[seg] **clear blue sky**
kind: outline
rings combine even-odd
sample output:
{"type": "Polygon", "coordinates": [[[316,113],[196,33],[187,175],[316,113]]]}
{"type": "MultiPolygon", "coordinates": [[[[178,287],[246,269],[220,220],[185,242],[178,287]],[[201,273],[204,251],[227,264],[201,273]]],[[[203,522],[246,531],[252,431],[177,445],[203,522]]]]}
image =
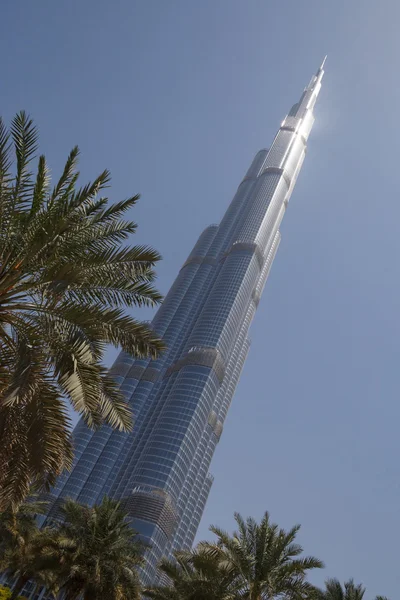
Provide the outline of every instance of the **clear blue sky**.
{"type": "Polygon", "coordinates": [[[201,230],[208,224],[219,221],[256,150],[269,144],[284,114],[296,100],[326,52],[329,56],[308,154],[282,228],[283,239],[252,330],[252,348],[212,466],[215,481],[199,533],[203,538],[211,521],[231,530],[234,510],[259,518],[266,508],[282,526],[302,523],[301,540],[307,551],[327,561],[324,576],[352,577],[367,584],[371,596],[379,592],[398,599],[400,586],[398,547],[400,498],[399,265],[400,248],[398,167],[400,150],[399,3],[394,0],[278,1],[266,0],[71,0],[62,2],[3,0],[1,8],[1,112],[8,121],[16,110],[24,108],[34,116],[41,131],[41,145],[56,175],[73,144],[81,146],[83,179],[92,178],[107,166],[113,172],[112,198],[116,200],[140,191],[143,199],[133,216],[140,224],[137,240],[155,245],[165,258],[159,268],[159,287],[165,293],[201,230]]]}

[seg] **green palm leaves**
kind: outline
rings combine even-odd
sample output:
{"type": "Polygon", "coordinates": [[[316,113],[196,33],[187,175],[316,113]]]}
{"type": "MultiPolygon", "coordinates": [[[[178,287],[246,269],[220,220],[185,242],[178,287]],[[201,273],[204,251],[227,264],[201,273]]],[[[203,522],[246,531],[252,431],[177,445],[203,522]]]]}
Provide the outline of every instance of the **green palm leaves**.
{"type": "MultiPolygon", "coordinates": [[[[321,591],[319,596],[320,600],[363,600],[366,590],[361,584],[355,584],[353,580],[351,579],[345,582],[343,586],[338,579],[328,579],[325,584],[325,590],[321,591]]],[[[374,600],[388,600],[388,598],[381,596],[377,596],[374,600]]]]}
{"type": "Polygon", "coordinates": [[[206,548],[199,545],[194,551],[176,552],[174,562],[166,560],[160,561],[159,570],[170,580],[170,585],[154,587],[145,591],[145,596],[154,600],[204,600],[235,600],[239,598],[240,588],[235,571],[230,564],[218,561],[206,548]]]}
{"type": "Polygon", "coordinates": [[[111,180],[106,170],[93,182],[77,189],[77,171],[78,147],[71,151],[59,181],[51,188],[45,157],[40,156],[35,175],[30,170],[37,147],[37,132],[33,122],[21,111],[12,122],[9,132],[0,120],[0,434],[2,441],[0,452],[0,506],[17,503],[26,495],[30,483],[49,485],[62,470],[71,466],[70,426],[64,399],[69,400],[90,426],[95,427],[104,422],[125,431],[132,427],[130,411],[118,387],[101,363],[105,345],[111,344],[139,357],[157,357],[163,345],[147,325],[137,321],[126,313],[126,307],[153,306],[162,299],[153,286],[154,266],[159,259],[158,253],[149,247],[124,245],[124,241],[136,230],[136,224],[122,217],[137,203],[138,196],[110,205],[107,198],[98,196],[111,180]]]}
{"type": "Polygon", "coordinates": [[[70,600],[81,598],[95,600],[106,598],[112,600],[139,600],[141,590],[137,568],[143,564],[142,553],[143,549],[118,503],[105,497],[101,504],[91,508],[79,504],[73,501],[67,501],[62,509],[64,520],[55,534],[52,546],[52,553],[58,565],[55,574],[56,587],[70,600]]]}
{"type": "Polygon", "coordinates": [[[313,599],[316,589],[306,580],[309,570],[323,567],[323,563],[315,557],[302,557],[303,548],[294,542],[300,526],[296,526],[287,532],[271,522],[267,512],[259,524],[252,518],[245,520],[238,514],[234,515],[239,529],[232,535],[214,526],[209,529],[218,537],[216,543],[206,542],[199,544],[193,553],[177,553],[177,564],[163,562],[160,569],[172,580],[172,586],[154,588],[145,593],[154,600],[164,600],[173,599],[196,600],[202,598],[213,600],[275,600],[290,600],[313,599]],[[203,590],[205,595],[197,594],[198,590],[203,590]]]}
{"type": "MultiPolygon", "coordinates": [[[[117,502],[104,498],[101,504],[92,508],[67,500],[62,508],[62,521],[38,531],[33,514],[43,512],[43,503],[21,504],[17,512],[8,511],[0,515],[0,567],[13,579],[13,592],[16,597],[30,580],[30,586],[44,587],[56,597],[65,600],[104,600],[138,600],[143,596],[155,600],[364,600],[365,588],[351,579],[342,585],[337,579],[328,579],[323,590],[318,589],[307,580],[310,570],[322,567],[322,562],[313,557],[304,557],[302,549],[296,542],[298,525],[287,532],[271,522],[267,512],[259,523],[252,519],[243,520],[237,513],[238,530],[231,535],[215,527],[210,528],[216,533],[217,542],[201,542],[195,549],[176,552],[174,561],[163,559],[158,568],[163,584],[147,589],[141,587],[139,579],[140,567],[144,566],[144,547],[131,527],[127,515],[117,502]]],[[[378,595],[374,600],[389,600],[378,595]]]]}
{"type": "Polygon", "coordinates": [[[57,527],[38,529],[33,518],[34,512],[41,509],[40,503],[22,504],[16,513],[7,512],[0,517],[0,535],[6,534],[0,545],[0,569],[5,570],[13,583],[13,591],[15,598],[29,581],[37,588],[44,587],[58,598],[77,600],[81,598],[92,600],[139,600],[141,591],[138,572],[138,567],[143,564],[143,548],[118,503],[105,498],[101,504],[91,508],[68,500],[61,509],[64,521],[57,527]]]}
{"type": "Polygon", "coordinates": [[[17,511],[8,510],[0,514],[0,570],[4,572],[14,580],[14,591],[10,598],[16,597],[30,578],[36,575],[36,584],[45,583],[40,571],[41,563],[39,556],[42,545],[43,536],[38,529],[35,520],[35,515],[45,513],[46,504],[42,502],[32,502],[19,504],[17,511]]]}
{"type": "MultiPolygon", "coordinates": [[[[213,525],[209,528],[217,537],[216,542],[202,542],[193,550],[176,552],[174,561],[162,560],[159,569],[167,583],[153,587],[144,591],[145,596],[154,600],[364,600],[365,588],[349,580],[343,585],[336,579],[327,580],[324,590],[318,589],[308,581],[309,571],[323,567],[323,562],[313,556],[303,556],[303,548],[295,541],[300,528],[297,524],[287,532],[271,521],[267,511],[259,523],[252,518],[244,519],[236,512],[237,531],[230,534],[213,525]]],[[[374,600],[389,600],[385,597],[378,596],[374,600]]]]}
{"type": "Polygon", "coordinates": [[[294,541],[301,526],[297,525],[287,532],[271,521],[267,511],[259,524],[252,517],[245,520],[236,512],[235,517],[238,529],[232,536],[214,526],[209,529],[217,535],[217,543],[209,545],[210,551],[222,561],[228,561],[236,571],[237,575],[242,584],[242,596],[249,600],[259,600],[263,598],[305,598],[312,593],[313,587],[306,579],[308,572],[313,569],[323,567],[322,561],[313,557],[302,557],[303,548],[294,541]]]}

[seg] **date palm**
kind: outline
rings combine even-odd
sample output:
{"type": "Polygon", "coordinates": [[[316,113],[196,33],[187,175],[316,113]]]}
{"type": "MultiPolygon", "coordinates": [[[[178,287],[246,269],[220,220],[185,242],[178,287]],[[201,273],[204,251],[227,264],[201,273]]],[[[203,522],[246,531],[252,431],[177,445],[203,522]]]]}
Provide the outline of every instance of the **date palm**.
{"type": "Polygon", "coordinates": [[[17,510],[13,511],[9,509],[0,514],[0,561],[5,553],[10,549],[24,544],[35,535],[38,530],[36,522],[36,515],[46,513],[46,502],[37,502],[32,498],[30,502],[22,503],[18,506],[17,510]]]}
{"type": "Polygon", "coordinates": [[[37,131],[32,121],[23,111],[13,119],[9,132],[0,119],[0,439],[0,510],[10,503],[14,506],[26,496],[30,484],[51,485],[62,470],[71,467],[70,425],[65,401],[69,401],[92,428],[104,422],[121,430],[129,430],[132,424],[130,411],[118,387],[102,364],[103,353],[108,343],[138,357],[155,357],[162,349],[162,344],[149,327],[128,315],[125,308],[158,304],[160,296],[152,285],[155,264],[160,258],[157,252],[146,246],[126,246],[122,244],[137,226],[122,216],[137,203],[139,195],[114,204],[98,194],[110,183],[110,173],[105,171],[91,183],[77,189],[77,171],[78,147],[72,149],[59,181],[51,189],[48,169],[44,155],[39,157],[35,176],[29,171],[37,148],[37,131]]]}
{"type": "Polygon", "coordinates": [[[158,567],[160,572],[168,579],[169,584],[156,586],[144,590],[144,595],[154,600],[237,600],[239,591],[234,570],[229,564],[219,562],[208,550],[200,545],[192,551],[175,552],[175,560],[171,561],[163,559],[158,567]]]}
{"type": "Polygon", "coordinates": [[[139,600],[141,591],[138,568],[143,562],[143,547],[137,540],[137,535],[131,527],[125,513],[117,502],[105,498],[100,505],[90,508],[68,499],[61,510],[63,521],[54,535],[51,553],[49,549],[52,543],[47,544],[47,554],[49,561],[53,560],[58,565],[53,577],[53,587],[58,587],[61,597],[65,600],[76,600],[80,598],[87,600],[139,600]]]}
{"type": "MultiPolygon", "coordinates": [[[[328,579],[325,584],[325,590],[321,590],[319,598],[322,600],[363,600],[366,590],[361,584],[355,584],[352,579],[349,580],[342,585],[338,579],[328,579]]],[[[374,600],[388,600],[388,598],[381,596],[377,596],[374,600]]]]}
{"type": "Polygon", "coordinates": [[[270,521],[267,511],[259,524],[252,517],[245,520],[236,512],[235,517],[238,528],[232,535],[213,525],[210,529],[217,537],[217,542],[203,542],[201,546],[203,551],[207,551],[218,563],[222,564],[234,574],[241,600],[295,600],[310,599],[315,597],[315,588],[306,580],[309,570],[323,567],[323,561],[311,556],[302,557],[303,548],[295,542],[300,526],[296,525],[287,532],[270,521]]]}
{"type": "Polygon", "coordinates": [[[12,591],[11,600],[13,600],[19,596],[28,582],[32,581],[38,589],[42,586],[47,585],[47,571],[42,572],[41,558],[43,533],[38,530],[26,543],[17,547],[11,548],[5,553],[2,560],[0,560],[0,567],[8,577],[12,591]]]}
{"type": "Polygon", "coordinates": [[[47,503],[30,501],[32,502],[19,504],[17,511],[8,510],[0,514],[0,571],[4,572],[12,582],[13,591],[10,598],[16,598],[30,578],[35,575],[37,581],[43,583],[40,574],[40,569],[38,560],[41,552],[41,541],[43,534],[38,529],[35,518],[37,514],[45,513],[47,503]]]}

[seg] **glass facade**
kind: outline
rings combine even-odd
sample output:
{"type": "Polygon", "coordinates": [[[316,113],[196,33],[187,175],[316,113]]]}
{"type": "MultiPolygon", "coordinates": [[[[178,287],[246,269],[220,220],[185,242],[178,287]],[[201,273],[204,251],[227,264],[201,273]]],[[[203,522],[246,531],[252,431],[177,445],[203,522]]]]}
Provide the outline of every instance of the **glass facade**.
{"type": "Polygon", "coordinates": [[[213,482],[209,468],[250,345],[248,333],[280,241],[279,228],[305,155],[307,141],[314,120],[313,108],[320,89],[323,70],[322,65],[283,122],[269,150],[261,150],[254,159],[220,224],[208,227],[199,238],[152,322],[152,327],[166,341],[167,351],[156,361],[137,360],[122,352],[111,369],[132,407],[135,420],[134,432],[128,435],[113,431],[107,426],[94,433],[80,422],[74,432],[76,452],[75,465],[72,473],[63,475],[49,495],[50,507],[46,520],[57,518],[58,508],[62,500],[69,497],[92,506],[106,494],[121,501],[132,518],[133,526],[150,546],[142,576],[145,585],[157,579],[156,565],[162,556],[169,556],[175,549],[191,547],[213,482]]]}

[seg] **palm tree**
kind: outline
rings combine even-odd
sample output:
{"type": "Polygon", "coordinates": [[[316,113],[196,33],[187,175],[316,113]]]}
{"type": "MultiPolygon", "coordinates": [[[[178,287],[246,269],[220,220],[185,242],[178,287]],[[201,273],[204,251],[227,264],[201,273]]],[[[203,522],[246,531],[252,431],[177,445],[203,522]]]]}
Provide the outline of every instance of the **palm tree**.
{"type": "Polygon", "coordinates": [[[5,552],[14,547],[24,544],[34,536],[38,530],[35,518],[39,514],[44,514],[47,506],[45,502],[36,502],[33,497],[30,502],[21,503],[15,512],[10,509],[0,513],[0,561],[5,552]]]}
{"type": "Polygon", "coordinates": [[[63,521],[58,530],[54,532],[52,541],[50,532],[44,557],[48,559],[47,569],[51,563],[57,564],[52,581],[54,589],[59,588],[62,599],[75,600],[81,597],[85,600],[136,600],[140,598],[141,590],[137,568],[143,564],[143,548],[118,502],[105,498],[100,505],[90,508],[68,499],[62,509],[63,521]]]}
{"type": "Polygon", "coordinates": [[[234,516],[239,530],[231,535],[217,527],[213,526],[209,528],[217,537],[217,542],[201,542],[200,548],[208,553],[218,562],[235,575],[240,598],[247,600],[268,600],[279,599],[296,600],[314,598],[316,590],[306,579],[309,570],[323,567],[323,562],[314,557],[300,557],[304,549],[294,541],[301,526],[297,525],[287,532],[270,521],[269,515],[266,511],[260,523],[251,518],[244,520],[237,512],[234,516]]]}
{"type": "Polygon", "coordinates": [[[192,551],[175,552],[175,560],[171,561],[163,559],[159,565],[159,569],[169,582],[169,584],[156,586],[144,590],[144,595],[153,600],[234,600],[238,597],[239,588],[235,572],[229,564],[219,562],[215,557],[200,545],[192,551]]]}
{"type": "Polygon", "coordinates": [[[35,576],[35,580],[42,584],[45,580],[41,575],[41,567],[39,563],[41,552],[43,535],[38,528],[35,519],[36,515],[45,513],[47,503],[31,501],[32,502],[19,504],[17,511],[8,510],[0,514],[0,571],[4,572],[10,580],[14,580],[11,598],[16,598],[28,581],[35,576]]]}
{"type": "Polygon", "coordinates": [[[0,439],[0,510],[11,502],[14,506],[26,496],[30,484],[51,485],[63,469],[71,467],[70,423],[64,398],[68,400],[92,428],[104,422],[121,430],[131,429],[131,413],[117,385],[102,364],[105,347],[109,343],[137,357],[156,357],[162,349],[162,343],[146,324],[137,321],[125,313],[125,308],[156,304],[162,299],[151,283],[155,277],[153,267],[161,256],[148,246],[124,246],[123,241],[136,230],[136,224],[121,217],[136,204],[139,196],[109,205],[107,198],[97,196],[110,182],[110,172],[104,171],[94,181],[78,189],[77,161],[79,152],[77,146],[71,151],[59,180],[52,190],[45,156],[40,156],[35,177],[29,170],[37,148],[37,131],[32,121],[23,111],[13,119],[9,132],[0,119],[0,439]]]}
{"type": "MultiPolygon", "coordinates": [[[[39,589],[42,586],[49,586],[52,579],[46,575],[51,575],[42,564],[43,538],[43,533],[39,530],[30,538],[24,543],[7,550],[0,561],[0,569],[4,571],[11,583],[11,587],[12,591],[11,598],[13,600],[19,596],[26,584],[30,581],[34,582],[39,589]]],[[[51,563],[54,569],[55,564],[51,563]]]]}
{"type": "MultiPolygon", "coordinates": [[[[342,585],[338,579],[330,579],[325,582],[325,590],[320,590],[320,600],[363,600],[366,590],[361,584],[355,584],[352,579],[349,580],[342,585]]],[[[374,600],[388,600],[388,598],[383,596],[377,596],[374,600]]]]}

